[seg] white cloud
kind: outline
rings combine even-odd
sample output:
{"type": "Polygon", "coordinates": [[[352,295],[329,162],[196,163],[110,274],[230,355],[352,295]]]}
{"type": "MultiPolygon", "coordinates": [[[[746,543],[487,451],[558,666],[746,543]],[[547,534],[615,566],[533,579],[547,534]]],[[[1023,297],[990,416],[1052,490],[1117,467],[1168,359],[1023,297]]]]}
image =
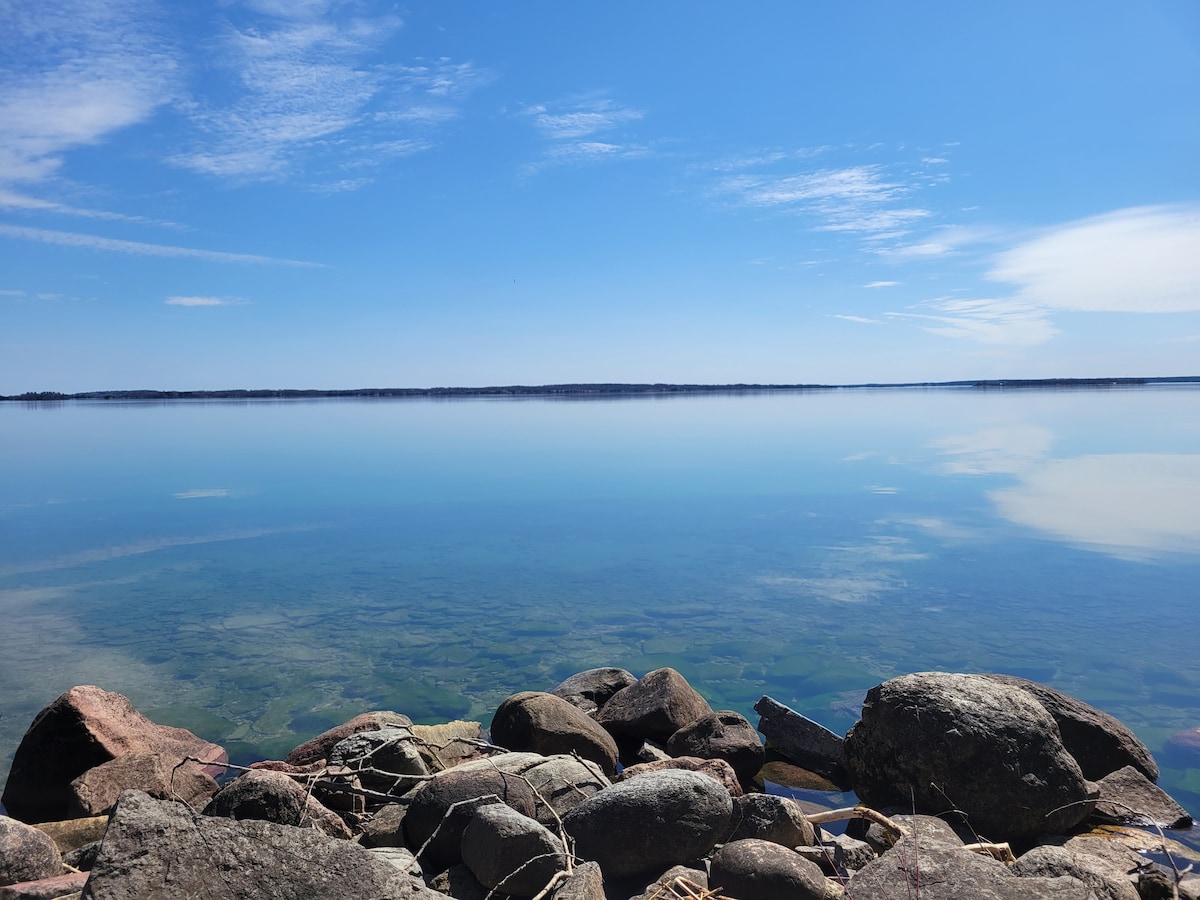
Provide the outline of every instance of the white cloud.
{"type": "Polygon", "coordinates": [[[1073,544],[1127,558],[1148,558],[1163,552],[1200,553],[1200,455],[1146,454],[1098,455],[1048,461],[1024,473],[1020,485],[990,492],[989,496],[1003,517],[1073,544]]]}
{"type": "Polygon", "coordinates": [[[251,254],[214,251],[185,247],[155,244],[107,238],[89,234],[13,226],[0,223],[0,235],[58,245],[78,247],[137,255],[168,257],[192,258],[215,262],[249,263],[307,267],[321,267],[320,263],[282,259],[251,254]]]}
{"type": "Polygon", "coordinates": [[[206,307],[236,305],[242,302],[230,298],[206,296],[170,296],[164,300],[164,304],[191,307],[206,307]]]}
{"type": "Polygon", "coordinates": [[[1200,206],[1159,207],[1126,209],[1060,226],[999,255],[987,276],[991,280],[1018,285],[1017,299],[1049,309],[1098,312],[1175,312],[1200,311],[1200,206]]]}
{"type": "Polygon", "coordinates": [[[526,167],[527,172],[536,172],[552,165],[593,163],[605,161],[643,157],[649,152],[646,147],[629,141],[622,131],[622,127],[644,118],[643,111],[619,105],[602,96],[586,96],[581,98],[572,98],[548,105],[537,105],[523,109],[520,115],[528,119],[547,142],[542,160],[526,167]]]}
{"type": "Polygon", "coordinates": [[[881,320],[846,314],[831,314],[831,317],[857,323],[868,324],[879,324],[881,320]]]}
{"type": "Polygon", "coordinates": [[[173,223],[157,221],[140,216],[130,215],[107,211],[76,207],[19,193],[0,187],[0,208],[26,211],[43,212],[87,218],[143,224],[149,224],[167,227],[178,227],[173,223]]]}
{"type": "Polygon", "coordinates": [[[1046,342],[1059,332],[1044,309],[1032,304],[1012,299],[941,299],[928,302],[926,306],[936,309],[938,313],[913,313],[891,312],[885,313],[887,317],[912,319],[924,323],[921,327],[928,332],[949,338],[964,338],[986,344],[1028,347],[1046,342]]]}
{"type": "Polygon", "coordinates": [[[22,48],[19,65],[7,65],[0,69],[0,180],[10,183],[43,181],[59,171],[66,151],[100,142],[114,132],[147,120],[176,94],[177,65],[169,48],[156,35],[155,10],[142,0],[112,0],[104,3],[67,0],[53,3],[5,3],[2,18],[6,46],[22,48]]]}
{"type": "Polygon", "coordinates": [[[901,283],[897,281],[873,281],[862,286],[864,287],[872,289],[897,286],[901,283]]]}

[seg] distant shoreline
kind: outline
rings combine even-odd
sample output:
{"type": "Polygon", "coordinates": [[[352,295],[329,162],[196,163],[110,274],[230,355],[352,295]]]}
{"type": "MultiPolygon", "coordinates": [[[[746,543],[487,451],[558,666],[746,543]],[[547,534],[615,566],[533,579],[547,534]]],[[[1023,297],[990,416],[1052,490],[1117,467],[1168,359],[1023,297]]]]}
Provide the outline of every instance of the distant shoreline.
{"type": "Polygon", "coordinates": [[[1132,387],[1177,384],[1200,384],[1200,376],[1170,377],[1066,378],[1030,379],[991,379],[931,382],[836,384],[754,384],[586,383],[531,386],[525,385],[476,387],[371,388],[333,390],[301,389],[173,390],[124,390],[69,393],[49,391],[0,396],[0,401],[47,402],[75,400],[110,401],[173,400],[245,400],[268,399],[470,397],[550,396],[555,397],[599,397],[723,393],[748,393],[869,389],[953,388],[980,389],[1039,389],[1132,387]]]}

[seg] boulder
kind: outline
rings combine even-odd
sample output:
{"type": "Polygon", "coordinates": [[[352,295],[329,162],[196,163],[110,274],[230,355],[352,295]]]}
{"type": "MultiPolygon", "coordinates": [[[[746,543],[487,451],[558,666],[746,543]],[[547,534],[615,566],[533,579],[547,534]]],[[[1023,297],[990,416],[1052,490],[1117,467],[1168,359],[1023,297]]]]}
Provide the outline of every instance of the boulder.
{"type": "Polygon", "coordinates": [[[387,727],[379,730],[360,731],[345,738],[330,748],[327,762],[330,768],[343,767],[357,773],[361,786],[370,790],[399,796],[405,793],[430,774],[411,730],[406,727],[387,727]]]}
{"type": "Polygon", "coordinates": [[[620,741],[639,742],[646,739],[665,744],[674,733],[712,710],[707,701],[691,687],[681,674],[672,668],[661,668],[648,673],[636,682],[618,691],[598,712],[596,720],[620,741]]]}
{"type": "Polygon", "coordinates": [[[543,825],[503,804],[492,804],[478,808],[463,832],[461,850],[463,862],[481,884],[490,889],[515,897],[533,897],[546,887],[557,872],[567,867],[567,859],[561,839],[553,834],[543,825]]]}
{"type": "MultiPolygon", "coordinates": [[[[683,881],[703,892],[709,890],[709,883],[706,868],[693,868],[683,865],[675,865],[660,875],[647,885],[629,900],[662,900],[679,895],[669,888],[677,880],[683,881]]],[[[623,896],[630,891],[616,891],[616,896],[623,896]]]]}
{"type": "Polygon", "coordinates": [[[757,732],[744,716],[734,711],[722,710],[704,715],[678,730],[668,740],[666,750],[673,757],[697,757],[707,759],[722,759],[730,764],[743,787],[748,787],[765,762],[765,750],[757,732]]]}
{"type": "Polygon", "coordinates": [[[574,754],[598,764],[608,776],[615,772],[618,753],[615,741],[607,731],[580,709],[555,694],[536,692],[521,692],[508,697],[498,707],[491,724],[491,741],[510,750],[535,752],[543,755],[574,754]]]}
{"type": "Polygon", "coordinates": [[[405,847],[402,829],[402,822],[408,806],[398,803],[389,803],[375,811],[361,823],[362,834],[359,840],[362,845],[370,848],[379,847],[405,847]]]}
{"type": "Polygon", "coordinates": [[[132,790],[121,797],[113,814],[102,847],[83,893],[84,900],[129,900],[152,897],[170,900],[206,896],[239,899],[290,900],[294,898],[343,898],[349,895],[440,900],[422,884],[351,841],[331,839],[319,831],[257,820],[237,820],[199,815],[181,804],[158,800],[132,790]]]}
{"type": "Polygon", "coordinates": [[[935,841],[924,843],[909,836],[899,840],[894,848],[851,875],[845,893],[856,900],[894,900],[898,898],[919,897],[923,900],[1097,900],[1086,884],[1070,876],[1017,878],[1005,865],[990,857],[959,848],[950,848],[935,841]]]}
{"type": "Polygon", "coordinates": [[[727,761],[720,759],[702,759],[695,757],[679,757],[627,766],[617,778],[619,783],[651,773],[673,770],[696,772],[711,778],[719,783],[727,790],[731,797],[742,797],[743,793],[735,772],[727,761]]]}
{"type": "Polygon", "coordinates": [[[600,867],[596,862],[584,862],[575,866],[573,871],[550,893],[550,900],[606,900],[603,877],[600,867]]]}
{"type": "Polygon", "coordinates": [[[0,816],[0,886],[37,880],[62,874],[62,857],[53,839],[45,833],[18,820],[5,816],[0,816]]]}
{"type": "Polygon", "coordinates": [[[16,883],[0,887],[0,900],[55,900],[61,898],[68,900],[73,897],[77,898],[86,883],[88,872],[80,871],[36,880],[16,883]]]}
{"type": "Polygon", "coordinates": [[[843,787],[848,784],[843,751],[843,738],[765,694],[753,707],[760,716],[758,729],[766,738],[771,749],[804,769],[818,774],[843,787]]]}
{"type": "Polygon", "coordinates": [[[453,767],[466,760],[477,758],[485,752],[480,746],[483,736],[481,722],[455,720],[450,722],[433,725],[414,724],[411,729],[415,737],[419,739],[418,748],[430,772],[439,772],[453,767]]]}
{"type": "Polygon", "coordinates": [[[732,799],[727,790],[713,779],[695,772],[681,771],[662,771],[649,773],[614,785],[583,801],[563,817],[563,825],[574,841],[578,858],[599,862],[606,879],[656,874],[673,865],[688,863],[703,856],[728,832],[732,809],[732,799]]]}
{"type": "Polygon", "coordinates": [[[1134,852],[1117,847],[1113,848],[1129,858],[1112,864],[1104,858],[1071,850],[1063,846],[1046,845],[1036,847],[1022,855],[1011,868],[1012,873],[1021,877],[1040,877],[1071,876],[1087,885],[1098,900],[1141,900],[1136,885],[1137,876],[1126,873],[1138,870],[1141,861],[1134,852]]]}
{"type": "Polygon", "coordinates": [[[543,756],[533,753],[513,753],[498,754],[487,759],[467,762],[457,768],[463,772],[497,770],[525,779],[535,792],[535,818],[544,825],[553,826],[556,822],[556,816],[561,816],[588,797],[609,786],[610,782],[596,763],[565,755],[543,756]]]}
{"type": "Polygon", "coordinates": [[[709,875],[710,882],[720,886],[722,894],[742,900],[824,900],[826,893],[825,877],[819,866],[805,859],[792,850],[773,842],[750,838],[727,843],[713,855],[709,875]]]}
{"type": "Polygon", "coordinates": [[[415,879],[423,879],[423,872],[413,853],[405,847],[370,847],[370,852],[378,858],[385,860],[398,869],[415,879]]]}
{"type": "Polygon", "coordinates": [[[108,815],[65,820],[58,822],[43,822],[36,825],[37,829],[49,835],[54,841],[61,853],[66,853],[102,839],[108,823],[108,815]]]}
{"type": "Polygon", "coordinates": [[[808,821],[802,809],[791,798],[757,793],[734,798],[732,817],[732,832],[723,840],[730,842],[751,838],[768,841],[792,848],[812,845],[815,841],[815,828],[808,821]]]}
{"type": "Polygon", "coordinates": [[[597,710],[605,705],[612,696],[622,689],[636,683],[637,678],[626,670],[613,667],[601,667],[576,673],[558,684],[549,692],[584,710],[597,710]]]}
{"type": "Polygon", "coordinates": [[[205,805],[218,789],[218,783],[194,763],[179,764],[177,759],[158,753],[130,753],[90,769],[71,781],[71,815],[78,817],[105,815],[112,809],[122,791],[132,789],[140,790],[157,798],[175,800],[194,807],[205,805]]]}
{"type": "Polygon", "coordinates": [[[1126,766],[1102,778],[1098,783],[1100,791],[1099,800],[1096,805],[1096,815],[1110,821],[1147,827],[1159,827],[1169,829],[1190,829],[1193,823],[1193,817],[1176,801],[1133,766],[1126,766]]]}
{"type": "Polygon", "coordinates": [[[75,686],[41,711],[34,719],[16,751],[1,802],[12,817],[28,822],[68,819],[73,798],[70,782],[88,770],[130,753],[157,753],[177,762],[188,756],[214,763],[201,768],[213,778],[222,774],[228,758],[224,748],[201,739],[185,729],[159,725],[140,714],[126,697],[95,686],[75,686]]]}
{"type": "Polygon", "coordinates": [[[461,862],[461,837],[476,808],[491,803],[505,803],[524,815],[534,816],[536,799],[533,791],[523,778],[491,768],[466,770],[458,767],[439,774],[413,791],[402,826],[407,845],[416,855],[428,873],[437,873],[461,862]]]}
{"type": "Polygon", "coordinates": [[[364,731],[376,731],[388,726],[411,726],[412,722],[408,717],[391,711],[373,711],[360,714],[340,725],[330,729],[303,743],[290,752],[285,761],[290,764],[300,766],[322,761],[328,759],[329,753],[336,744],[353,734],[364,731]]]}
{"type": "Polygon", "coordinates": [[[444,897],[448,896],[458,900],[489,900],[489,891],[480,883],[466,866],[459,863],[440,873],[429,880],[429,886],[444,897]]]}
{"type": "Polygon", "coordinates": [[[1076,759],[1085,778],[1094,781],[1131,764],[1153,782],[1158,780],[1159,769],[1149,749],[1118,719],[1049,686],[1015,676],[1000,674],[989,674],[982,677],[1023,689],[1040,703],[1058,724],[1062,741],[1068,752],[1076,759]]]}
{"type": "Polygon", "coordinates": [[[340,817],[317,801],[307,790],[286,774],[263,770],[252,770],[224,785],[203,810],[203,815],[226,817],[238,820],[253,819],[300,827],[314,828],[330,837],[348,839],[353,835],[340,817]]]}
{"type": "MultiPolygon", "coordinates": [[[[922,845],[933,842],[951,848],[962,847],[965,842],[961,834],[949,823],[943,819],[932,816],[900,813],[895,809],[885,808],[877,810],[915,837],[922,845]]],[[[853,819],[847,822],[846,834],[865,841],[879,856],[893,847],[897,841],[895,833],[875,822],[862,819],[853,819]]],[[[975,835],[970,835],[970,841],[976,841],[975,835]]]]}
{"type": "Polygon", "coordinates": [[[870,689],[863,704],[863,717],[849,731],[843,746],[854,790],[866,805],[876,808],[899,804],[930,815],[952,810],[961,812],[975,831],[991,840],[1022,839],[1046,832],[1063,833],[1090,815],[1099,789],[1084,779],[1076,761],[1063,747],[1055,720],[1024,689],[979,676],[931,672],[901,676],[870,689]]]}

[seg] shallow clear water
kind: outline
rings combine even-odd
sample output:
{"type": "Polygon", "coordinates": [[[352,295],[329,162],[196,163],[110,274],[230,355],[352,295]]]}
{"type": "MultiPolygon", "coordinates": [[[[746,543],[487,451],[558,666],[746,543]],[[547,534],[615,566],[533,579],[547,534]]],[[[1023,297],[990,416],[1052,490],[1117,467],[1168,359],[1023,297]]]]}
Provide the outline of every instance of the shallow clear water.
{"type": "Polygon", "coordinates": [[[545,689],[580,668],[612,664],[641,673],[666,664],[678,668],[714,705],[747,713],[764,692],[841,732],[854,722],[863,692],[886,677],[917,670],[1005,671],[1047,682],[1121,717],[1159,754],[1163,786],[1200,814],[1200,757],[1162,749],[1172,731],[1200,726],[1200,389],[1173,387],[1091,391],[878,390],[597,400],[526,399],[0,404],[0,756],[6,763],[36,711],[73,684],[94,683],[125,694],[157,720],[185,726],[230,748],[235,761],[282,754],[304,738],[365,709],[389,708],[429,722],[462,715],[488,721],[500,700],[516,690],[545,689]]]}

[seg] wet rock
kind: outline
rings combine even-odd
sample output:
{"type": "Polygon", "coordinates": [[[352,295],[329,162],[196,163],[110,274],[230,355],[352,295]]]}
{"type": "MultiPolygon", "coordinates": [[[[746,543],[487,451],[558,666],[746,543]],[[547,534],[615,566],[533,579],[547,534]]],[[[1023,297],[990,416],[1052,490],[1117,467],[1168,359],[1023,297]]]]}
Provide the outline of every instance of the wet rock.
{"type": "Polygon", "coordinates": [[[649,739],[664,745],[677,730],[713,711],[705,699],[692,688],[680,673],[671,668],[662,668],[648,673],[636,682],[618,691],[600,710],[596,718],[618,741],[629,740],[639,741],[649,739]]]}
{"type": "Polygon", "coordinates": [[[744,839],[725,844],[713,855],[709,875],[711,883],[721,886],[723,894],[743,900],[825,900],[825,879],[821,869],[792,850],[773,842],[754,839],[744,839]]]}
{"type": "MultiPolygon", "coordinates": [[[[11,816],[29,822],[60,820],[70,817],[73,798],[70,782],[90,769],[131,753],[157,753],[176,761],[188,756],[223,764],[229,760],[222,747],[203,740],[185,729],[159,725],[139,713],[125,696],[87,685],[74,687],[41,711],[35,718],[16,751],[1,802],[11,816]]],[[[209,776],[218,777],[224,770],[222,765],[201,767],[209,776]]]]}
{"type": "Polygon", "coordinates": [[[37,880],[62,874],[62,857],[52,838],[43,832],[18,820],[5,816],[0,816],[0,886],[37,880]]]}
{"type": "Polygon", "coordinates": [[[758,734],[745,717],[735,711],[723,710],[702,716],[675,732],[668,741],[666,749],[671,756],[724,760],[730,764],[743,787],[748,787],[765,762],[766,753],[758,734]]]}
{"type": "Polygon", "coordinates": [[[1062,745],[1055,720],[1023,689],[978,676],[932,672],[901,676],[870,689],[863,704],[863,718],[850,729],[843,747],[855,792],[867,806],[915,805],[915,812],[934,814],[953,809],[960,810],[977,833],[991,840],[1006,840],[1067,831],[1090,815],[1098,789],[1083,778],[1077,763],[1062,745]]]}
{"type": "Polygon", "coordinates": [[[1156,826],[1169,829],[1191,829],[1193,822],[1192,816],[1176,801],[1133,766],[1127,766],[1106,776],[1099,781],[1100,796],[1096,806],[1096,815],[1115,822],[1151,827],[1156,826]]]}
{"type": "Polygon", "coordinates": [[[751,838],[770,841],[790,848],[811,845],[815,842],[815,830],[806,818],[802,809],[791,799],[774,795],[755,793],[733,799],[732,831],[725,841],[730,842],[751,838]]]}
{"type": "Polygon", "coordinates": [[[1149,749],[1118,719],[1049,686],[1011,675],[989,674],[982,677],[1023,689],[1040,703],[1058,724],[1063,745],[1076,760],[1085,778],[1094,781],[1128,765],[1138,769],[1152,782],[1158,781],[1159,769],[1149,749]]]}
{"type": "Polygon", "coordinates": [[[535,692],[521,692],[507,698],[501,703],[492,720],[491,733],[493,742],[510,750],[535,752],[543,755],[574,754],[598,764],[608,776],[615,772],[618,753],[615,741],[607,731],[580,709],[554,694],[535,692]]]}
{"type": "Polygon", "coordinates": [[[482,885],[508,895],[520,897],[531,897],[543,890],[558,871],[566,868],[567,860],[561,840],[540,823],[502,804],[493,804],[478,808],[463,832],[461,848],[463,862],[482,885]]]}
{"type": "Polygon", "coordinates": [[[349,895],[437,900],[424,886],[351,841],[332,839],[311,828],[299,828],[258,820],[242,820],[198,815],[181,804],[156,800],[143,793],[130,791],[121,796],[83,894],[85,900],[131,900],[152,897],[168,900],[194,897],[249,898],[343,898],[349,895]]]}
{"type": "Polygon", "coordinates": [[[1010,867],[1013,874],[1022,877],[1038,876],[1043,877],[1070,876],[1086,884],[1099,900],[1141,900],[1136,885],[1136,875],[1130,876],[1128,872],[1137,868],[1140,862],[1134,853],[1132,862],[1125,860],[1112,864],[1103,858],[1071,850],[1065,846],[1037,846],[1023,855],[1010,867]]]}
{"type": "Polygon", "coordinates": [[[723,786],[732,797],[742,797],[743,792],[734,770],[724,759],[702,759],[695,757],[679,757],[634,765],[626,767],[616,780],[622,782],[651,773],[673,770],[696,772],[711,778],[723,786]]]}
{"type": "Polygon", "coordinates": [[[558,684],[550,692],[583,709],[589,704],[596,711],[605,705],[618,691],[635,683],[638,679],[626,670],[613,667],[602,667],[587,670],[571,676],[558,684]]]}
{"type": "Polygon", "coordinates": [[[843,752],[843,738],[768,696],[763,696],[753,707],[760,716],[758,730],[767,738],[770,748],[803,768],[823,776],[844,788],[848,783],[843,752]]]}
{"type": "Polygon", "coordinates": [[[642,875],[652,875],[673,865],[687,863],[704,855],[728,832],[733,803],[728,791],[713,779],[695,772],[681,771],[662,771],[649,773],[614,785],[585,800],[563,817],[564,826],[576,843],[576,853],[582,859],[599,862],[606,879],[642,875]]]}
{"type": "Polygon", "coordinates": [[[378,730],[357,732],[341,740],[329,750],[328,764],[330,768],[345,768],[357,774],[360,784],[367,789],[396,796],[402,795],[415,786],[430,773],[418,749],[413,733],[406,727],[388,727],[378,730]]]}
{"type": "Polygon", "coordinates": [[[412,849],[427,872],[437,873],[461,862],[461,837],[476,808],[491,803],[505,803],[524,815],[534,816],[536,799],[533,791],[522,778],[492,768],[468,770],[458,767],[437,775],[414,791],[402,826],[407,846],[412,849]]]}
{"type": "Polygon", "coordinates": [[[457,768],[463,772],[496,770],[524,778],[535,792],[535,818],[544,825],[551,826],[556,822],[555,815],[561,816],[588,797],[609,786],[610,782],[596,763],[566,755],[543,756],[532,753],[505,753],[481,760],[464,763],[457,768]]]}
{"type": "Polygon", "coordinates": [[[222,787],[203,811],[203,815],[225,817],[238,820],[253,819],[300,827],[312,827],[331,837],[349,839],[352,834],[343,820],[336,814],[319,803],[308,791],[289,776],[279,772],[254,770],[240,776],[222,787]]]}
{"type": "Polygon", "coordinates": [[[360,714],[342,724],[328,730],[296,747],[287,757],[285,761],[290,764],[300,766],[327,760],[330,752],[336,744],[355,733],[366,731],[376,731],[389,726],[411,726],[412,722],[407,716],[389,711],[373,711],[360,714]]]}
{"type": "Polygon", "coordinates": [[[599,865],[594,862],[585,862],[576,866],[571,874],[554,889],[550,896],[550,900],[606,900],[603,876],[599,865]]]}
{"type": "Polygon", "coordinates": [[[59,898],[78,897],[84,886],[88,877],[88,872],[75,872],[42,879],[17,883],[0,888],[0,900],[55,900],[59,898]]]}
{"type": "Polygon", "coordinates": [[[177,800],[194,807],[203,807],[218,789],[217,782],[193,763],[180,764],[178,759],[160,754],[131,753],[111,760],[80,775],[71,782],[71,814],[77,817],[100,816],[109,813],[124,790],[137,789],[159,799],[177,800]]]}

